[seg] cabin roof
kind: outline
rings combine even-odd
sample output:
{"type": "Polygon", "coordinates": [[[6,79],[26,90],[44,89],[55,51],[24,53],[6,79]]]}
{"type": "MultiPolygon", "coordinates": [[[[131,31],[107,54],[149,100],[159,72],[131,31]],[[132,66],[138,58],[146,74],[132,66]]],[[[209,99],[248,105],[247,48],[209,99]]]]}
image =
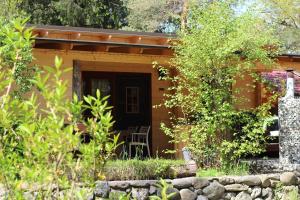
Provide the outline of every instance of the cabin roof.
{"type": "MultiPolygon", "coordinates": [[[[178,39],[176,34],[155,33],[145,32],[129,31],[109,29],[92,28],[82,27],[59,26],[49,25],[35,25],[29,24],[28,27],[32,27],[35,38],[35,48],[48,49],[90,51],[123,53],[144,54],[173,56],[173,51],[170,42],[178,39]]],[[[295,54],[285,53],[278,56],[281,59],[286,59],[296,61],[300,61],[300,54],[295,54]]]]}
{"type": "Polygon", "coordinates": [[[123,53],[162,55],[171,56],[173,52],[170,45],[170,41],[176,39],[176,35],[174,34],[153,33],[143,32],[129,31],[106,29],[89,28],[46,25],[28,25],[28,27],[33,27],[33,32],[35,36],[35,48],[50,49],[72,50],[85,51],[93,51],[123,53]]]}
{"type": "Polygon", "coordinates": [[[159,37],[177,38],[176,34],[171,34],[152,32],[148,32],[128,31],[124,30],[106,29],[97,28],[81,27],[62,26],[50,25],[35,25],[29,24],[28,27],[34,27],[35,30],[47,30],[51,31],[68,32],[78,32],[91,34],[95,33],[94,34],[100,33],[98,34],[110,34],[121,35],[136,36],[140,36],[159,37]]]}

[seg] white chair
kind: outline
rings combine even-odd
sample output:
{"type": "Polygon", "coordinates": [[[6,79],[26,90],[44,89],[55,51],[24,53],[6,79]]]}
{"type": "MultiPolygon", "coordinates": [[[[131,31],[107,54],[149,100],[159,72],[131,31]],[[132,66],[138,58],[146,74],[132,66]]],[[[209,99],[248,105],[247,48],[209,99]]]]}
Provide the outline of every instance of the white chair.
{"type": "Polygon", "coordinates": [[[129,157],[131,157],[131,152],[132,146],[136,146],[135,147],[139,146],[143,147],[146,146],[147,148],[149,158],[150,156],[149,138],[150,128],[150,126],[141,126],[141,127],[137,133],[131,133],[131,141],[129,143],[129,157]]]}
{"type": "Polygon", "coordinates": [[[133,133],[138,132],[138,126],[129,126],[127,129],[127,130],[130,134],[133,133]]]}

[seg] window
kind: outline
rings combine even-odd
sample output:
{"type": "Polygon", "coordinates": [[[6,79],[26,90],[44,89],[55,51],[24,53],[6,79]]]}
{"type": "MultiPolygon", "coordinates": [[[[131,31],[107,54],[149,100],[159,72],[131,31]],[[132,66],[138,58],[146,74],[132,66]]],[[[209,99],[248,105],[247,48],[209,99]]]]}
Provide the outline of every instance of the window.
{"type": "Polygon", "coordinates": [[[126,113],[139,113],[139,88],[137,87],[126,87],[126,113]]]}
{"type": "Polygon", "coordinates": [[[111,92],[111,88],[109,80],[105,79],[92,79],[91,82],[91,94],[94,96],[96,96],[96,92],[98,88],[99,89],[101,93],[101,97],[109,96],[111,92]]]}

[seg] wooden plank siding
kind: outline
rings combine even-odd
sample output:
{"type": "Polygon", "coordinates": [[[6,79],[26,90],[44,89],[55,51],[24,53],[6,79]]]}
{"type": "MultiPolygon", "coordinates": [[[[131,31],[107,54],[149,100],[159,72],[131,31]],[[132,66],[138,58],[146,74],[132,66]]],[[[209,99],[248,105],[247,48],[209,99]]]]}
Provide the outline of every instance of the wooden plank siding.
{"type": "MultiPolygon", "coordinates": [[[[167,89],[170,83],[166,81],[162,81],[158,80],[158,71],[152,67],[152,62],[155,61],[167,65],[170,58],[169,56],[133,55],[135,54],[122,54],[99,52],[84,52],[48,49],[34,49],[33,54],[36,59],[33,63],[42,66],[53,66],[55,56],[60,56],[63,60],[63,68],[72,68],[73,70],[64,74],[63,79],[68,80],[68,85],[67,98],[71,99],[74,91],[74,87],[78,87],[78,83],[74,84],[73,81],[73,73],[79,70],[82,71],[117,72],[147,73],[151,74],[151,85],[152,105],[156,105],[163,102],[163,94],[167,89]]],[[[161,156],[165,155],[161,152],[166,149],[172,149],[173,145],[169,143],[169,138],[162,133],[159,127],[161,122],[169,123],[168,111],[162,108],[152,108],[152,154],[156,155],[156,151],[161,156]]],[[[78,81],[80,77],[75,80],[78,81]]]]}
{"type": "MultiPolygon", "coordinates": [[[[156,69],[153,69],[152,64],[155,61],[164,66],[168,66],[171,58],[173,57],[173,51],[169,47],[171,41],[176,40],[176,36],[170,35],[151,33],[144,33],[96,29],[50,26],[39,26],[34,29],[34,32],[37,36],[34,46],[33,54],[36,59],[34,63],[40,66],[53,66],[55,55],[63,58],[63,68],[72,68],[72,70],[63,75],[63,79],[68,80],[68,85],[67,98],[71,99],[74,91],[81,96],[81,72],[84,71],[138,73],[144,73],[151,74],[151,98],[152,106],[162,103],[164,99],[163,95],[167,90],[170,85],[170,82],[158,80],[158,73],[156,69]]],[[[172,149],[173,145],[169,143],[169,138],[163,134],[159,127],[161,122],[170,123],[167,109],[161,108],[157,109],[152,107],[152,120],[152,155],[165,155],[161,152],[166,149],[172,149]]],[[[256,88],[249,87],[248,84],[254,81],[249,74],[245,74],[244,79],[238,78],[236,84],[232,87],[238,87],[242,93],[236,95],[243,96],[247,101],[237,103],[237,108],[253,108],[259,105],[261,98],[260,86],[258,83],[256,88]]],[[[273,67],[276,70],[283,70],[290,68],[300,72],[300,56],[295,56],[283,55],[278,58],[279,66],[273,67]]],[[[272,69],[264,67],[258,64],[255,71],[267,71],[272,69]]]]}

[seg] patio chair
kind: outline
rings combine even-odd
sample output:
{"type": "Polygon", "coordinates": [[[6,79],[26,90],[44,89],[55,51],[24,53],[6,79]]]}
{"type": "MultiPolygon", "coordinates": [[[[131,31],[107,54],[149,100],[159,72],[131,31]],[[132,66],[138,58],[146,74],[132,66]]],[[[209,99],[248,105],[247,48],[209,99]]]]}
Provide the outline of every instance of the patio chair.
{"type": "Polygon", "coordinates": [[[123,143],[121,148],[122,152],[121,154],[121,158],[128,158],[128,156],[129,144],[131,140],[130,136],[131,138],[131,133],[135,133],[138,132],[139,127],[137,126],[130,126],[125,130],[124,131],[125,135],[123,135],[121,139],[124,143],[123,143]]]}
{"type": "Polygon", "coordinates": [[[138,132],[138,128],[140,127],[137,126],[129,126],[127,129],[127,130],[129,133],[133,133],[138,132]]]}
{"type": "Polygon", "coordinates": [[[137,147],[138,146],[144,147],[144,145],[147,149],[148,156],[150,157],[150,151],[149,140],[150,126],[141,126],[141,127],[137,133],[131,133],[131,141],[129,143],[129,157],[131,157],[131,153],[132,147],[133,146],[137,147]]]}

